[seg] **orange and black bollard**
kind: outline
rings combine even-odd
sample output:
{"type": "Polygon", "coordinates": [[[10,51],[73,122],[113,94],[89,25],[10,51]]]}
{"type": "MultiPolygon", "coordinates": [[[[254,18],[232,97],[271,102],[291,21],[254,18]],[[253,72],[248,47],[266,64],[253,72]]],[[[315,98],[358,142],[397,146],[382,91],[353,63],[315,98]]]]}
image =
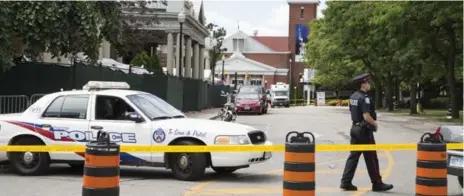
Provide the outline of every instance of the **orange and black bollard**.
{"type": "Polygon", "coordinates": [[[314,196],[315,194],[315,139],[313,134],[309,132],[305,132],[299,133],[294,131],[288,133],[286,137],[285,154],[284,170],[283,181],[283,196],[314,196]],[[292,134],[296,134],[296,136],[292,136],[289,141],[289,136],[292,134]],[[312,140],[308,137],[303,136],[307,134],[311,136],[312,140]]]}
{"type": "Polygon", "coordinates": [[[423,196],[443,196],[447,195],[447,155],[446,153],[447,149],[446,145],[443,141],[443,136],[438,133],[434,135],[430,133],[425,133],[422,137],[420,143],[418,143],[417,154],[416,182],[415,189],[416,195],[423,196]]]}
{"type": "Polygon", "coordinates": [[[112,143],[110,142],[109,135],[105,132],[98,132],[97,141],[92,141],[86,145],[85,158],[85,162],[83,178],[83,183],[82,196],[119,196],[119,179],[120,148],[118,144],[112,143]]]}

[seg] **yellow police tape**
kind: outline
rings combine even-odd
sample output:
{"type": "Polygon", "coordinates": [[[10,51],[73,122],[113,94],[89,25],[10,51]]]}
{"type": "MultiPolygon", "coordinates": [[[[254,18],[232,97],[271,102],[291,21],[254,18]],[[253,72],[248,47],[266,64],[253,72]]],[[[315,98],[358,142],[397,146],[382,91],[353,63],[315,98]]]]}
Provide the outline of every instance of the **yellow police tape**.
{"type": "MultiPolygon", "coordinates": [[[[157,146],[135,145],[121,145],[121,152],[261,152],[265,151],[270,152],[285,152],[285,145],[224,145],[202,146],[157,146]]],[[[316,151],[330,152],[343,151],[358,151],[381,150],[417,150],[417,144],[413,143],[408,144],[386,144],[364,145],[337,144],[333,145],[323,144],[316,144],[316,151]]],[[[39,146],[11,145],[9,146],[0,146],[0,151],[17,152],[85,152],[85,145],[67,145],[39,146]]],[[[464,143],[453,143],[451,144],[447,144],[447,149],[464,149],[464,143]]]]}

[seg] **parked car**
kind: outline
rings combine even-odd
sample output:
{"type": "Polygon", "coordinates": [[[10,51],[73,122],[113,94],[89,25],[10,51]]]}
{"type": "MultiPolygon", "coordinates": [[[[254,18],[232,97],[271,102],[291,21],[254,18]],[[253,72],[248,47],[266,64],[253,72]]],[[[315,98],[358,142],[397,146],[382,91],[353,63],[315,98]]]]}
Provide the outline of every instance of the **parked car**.
{"type": "MultiPolygon", "coordinates": [[[[464,154],[462,149],[460,150],[449,150],[447,151],[448,163],[448,174],[450,175],[457,176],[459,182],[462,188],[463,186],[463,173],[464,163],[463,156],[464,154]]],[[[449,143],[463,143],[463,139],[464,133],[463,126],[441,126],[438,131],[442,134],[444,142],[449,143]]]]}
{"type": "Polygon", "coordinates": [[[237,113],[253,113],[260,114],[267,113],[268,103],[266,100],[262,99],[261,95],[258,93],[245,93],[241,92],[243,93],[238,93],[235,98],[236,104],[236,109],[237,113]]]}

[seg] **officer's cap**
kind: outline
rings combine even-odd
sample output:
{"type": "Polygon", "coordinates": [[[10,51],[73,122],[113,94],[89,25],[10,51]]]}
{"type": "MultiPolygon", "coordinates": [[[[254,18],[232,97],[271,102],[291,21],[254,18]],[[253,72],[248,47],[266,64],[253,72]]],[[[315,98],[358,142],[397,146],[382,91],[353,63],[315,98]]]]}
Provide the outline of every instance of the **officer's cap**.
{"type": "Polygon", "coordinates": [[[356,83],[361,83],[367,81],[369,78],[369,73],[364,73],[366,74],[362,74],[357,76],[353,78],[353,81],[356,83]]]}

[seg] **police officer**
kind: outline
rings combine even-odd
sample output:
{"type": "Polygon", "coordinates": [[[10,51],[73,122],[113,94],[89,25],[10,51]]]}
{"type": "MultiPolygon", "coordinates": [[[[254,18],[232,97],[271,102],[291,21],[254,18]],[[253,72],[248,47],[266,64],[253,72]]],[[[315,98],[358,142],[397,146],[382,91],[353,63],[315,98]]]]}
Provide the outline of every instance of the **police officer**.
{"type": "MultiPolygon", "coordinates": [[[[369,74],[362,74],[353,79],[360,89],[351,95],[349,107],[351,112],[351,118],[353,122],[350,132],[351,139],[350,144],[375,144],[373,132],[377,131],[376,114],[373,104],[367,93],[370,89],[370,85],[368,81],[369,74]]],[[[372,191],[386,191],[392,189],[394,185],[383,183],[380,175],[377,155],[376,151],[352,151],[347,160],[341,182],[340,188],[349,191],[356,191],[357,187],[352,184],[352,182],[361,154],[363,154],[367,168],[372,184],[372,191]]]]}

